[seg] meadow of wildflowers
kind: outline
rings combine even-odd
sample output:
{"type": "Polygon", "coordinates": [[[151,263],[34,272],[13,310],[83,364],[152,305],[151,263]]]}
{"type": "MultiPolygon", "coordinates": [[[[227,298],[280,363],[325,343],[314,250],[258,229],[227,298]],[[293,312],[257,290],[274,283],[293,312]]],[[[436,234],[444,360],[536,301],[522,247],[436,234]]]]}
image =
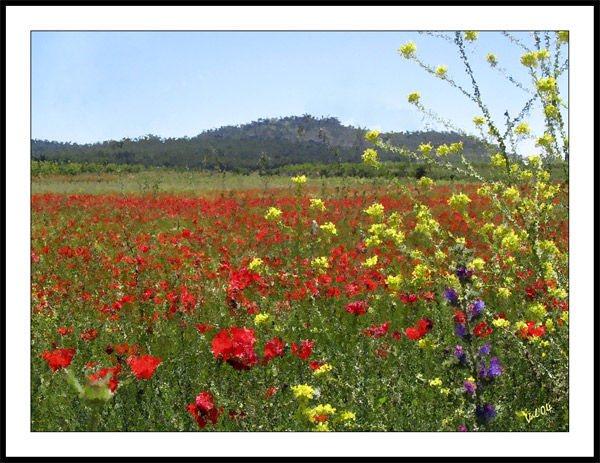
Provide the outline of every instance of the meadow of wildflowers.
{"type": "MultiPolygon", "coordinates": [[[[536,140],[540,152],[523,159],[512,155],[511,144],[518,138],[532,135],[521,117],[508,122],[511,138],[503,136],[474,89],[482,114],[473,120],[495,150],[490,160],[497,170],[493,179],[482,178],[466,161],[458,166],[445,163],[447,154],[461,154],[462,144],[436,146],[425,144],[411,157],[471,174],[472,182],[439,185],[425,176],[409,185],[395,182],[337,191],[316,188],[305,175],[294,177],[285,189],[234,191],[218,195],[162,194],[32,195],[31,288],[31,429],[41,431],[568,431],[568,187],[550,182],[547,161],[556,155],[569,156],[556,79],[561,63],[551,58],[569,38],[557,32],[551,52],[538,37],[537,48],[522,55],[522,65],[528,67],[549,129],[536,140]]],[[[364,162],[378,169],[377,150],[406,151],[386,143],[375,130],[365,136],[374,145],[363,153],[364,162]]],[[[413,42],[401,46],[399,53],[454,86],[450,69],[429,67],[419,59],[413,42]]],[[[470,30],[454,37],[460,52],[478,36],[470,30]]],[[[412,93],[407,100],[422,108],[420,93],[412,93]]],[[[490,66],[499,66],[497,56],[487,55],[490,66]]]]}

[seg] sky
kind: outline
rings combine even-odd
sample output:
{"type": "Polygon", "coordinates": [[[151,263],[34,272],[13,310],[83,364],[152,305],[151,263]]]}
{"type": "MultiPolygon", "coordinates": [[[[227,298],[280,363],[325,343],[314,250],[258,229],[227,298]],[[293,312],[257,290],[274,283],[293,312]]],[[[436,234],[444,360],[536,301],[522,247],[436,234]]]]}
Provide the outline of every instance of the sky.
{"type": "MultiPolygon", "coordinates": [[[[208,129],[251,122],[263,118],[310,114],[316,117],[335,116],[344,124],[384,131],[408,131],[444,128],[423,115],[407,101],[407,94],[418,91],[424,106],[473,134],[473,118],[481,112],[458,91],[401,56],[396,50],[412,39],[421,59],[432,66],[446,65],[450,76],[470,91],[471,87],[454,44],[434,36],[413,31],[373,32],[202,32],[66,32],[32,31],[32,138],[81,143],[154,135],[162,137],[192,137],[208,129]]],[[[485,61],[487,53],[497,54],[499,63],[521,82],[530,83],[529,77],[518,59],[524,51],[499,32],[483,32],[474,43],[466,46],[482,95],[496,120],[503,120],[505,110],[516,115],[529,95],[512,85],[485,61]]],[[[533,46],[532,34],[516,32],[516,36],[529,46],[533,46]]],[[[541,116],[530,121],[533,131],[543,129],[541,116]]],[[[565,76],[559,83],[566,88],[565,76]]]]}

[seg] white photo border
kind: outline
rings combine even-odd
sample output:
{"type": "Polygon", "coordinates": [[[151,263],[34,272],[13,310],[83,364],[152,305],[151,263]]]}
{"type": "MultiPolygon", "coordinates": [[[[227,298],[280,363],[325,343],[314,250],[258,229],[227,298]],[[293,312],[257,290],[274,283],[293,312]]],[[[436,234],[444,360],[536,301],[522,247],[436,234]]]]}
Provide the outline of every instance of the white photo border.
{"type": "Polygon", "coordinates": [[[174,6],[10,6],[6,7],[6,189],[6,327],[6,424],[6,456],[13,456],[317,456],[590,456],[594,455],[594,303],[594,234],[593,217],[594,197],[594,22],[594,6],[278,6],[174,6]],[[158,433],[30,433],[30,268],[30,34],[32,30],[487,30],[566,30],[570,31],[570,280],[570,408],[570,432],[561,433],[158,433]]]}

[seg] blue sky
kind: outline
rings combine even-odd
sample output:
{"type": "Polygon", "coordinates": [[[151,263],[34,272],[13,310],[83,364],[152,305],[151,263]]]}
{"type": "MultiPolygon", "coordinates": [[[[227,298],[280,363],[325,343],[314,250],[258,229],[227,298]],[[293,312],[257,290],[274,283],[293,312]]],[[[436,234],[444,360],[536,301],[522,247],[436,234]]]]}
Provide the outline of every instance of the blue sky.
{"type": "MultiPolygon", "coordinates": [[[[403,31],[399,32],[32,32],[32,138],[83,143],[153,134],[164,137],[194,136],[206,129],[249,122],[261,118],[295,115],[336,116],[344,123],[384,131],[409,131],[441,127],[425,119],[407,100],[408,94],[419,90],[424,105],[470,132],[473,127],[472,118],[481,114],[462,94],[399,55],[397,49],[409,40],[414,40],[422,59],[433,66],[447,65],[449,75],[471,90],[454,45],[429,35],[403,31]]],[[[499,32],[481,32],[477,41],[467,47],[474,70],[480,81],[482,95],[495,117],[501,119],[506,108],[514,115],[526,100],[527,94],[509,83],[485,62],[487,52],[497,54],[501,64],[523,82],[529,82],[524,67],[518,63],[522,51],[499,32]]],[[[529,46],[533,43],[529,33],[517,33],[529,46]]],[[[532,128],[542,128],[540,117],[532,119],[532,128]]]]}

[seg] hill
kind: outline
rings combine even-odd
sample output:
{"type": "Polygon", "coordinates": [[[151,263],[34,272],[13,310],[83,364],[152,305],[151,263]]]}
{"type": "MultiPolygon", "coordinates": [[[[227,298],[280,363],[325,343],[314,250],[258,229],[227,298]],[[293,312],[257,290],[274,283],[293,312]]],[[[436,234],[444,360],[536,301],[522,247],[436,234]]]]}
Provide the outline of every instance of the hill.
{"type": "MultiPolygon", "coordinates": [[[[164,138],[153,135],[148,135],[134,139],[125,138],[119,141],[112,140],[90,144],[67,143],[44,140],[31,140],[31,160],[61,161],[126,164],[140,164],[146,166],[156,166],[200,168],[218,168],[228,170],[239,168],[255,170],[265,166],[272,168],[291,164],[314,163],[360,162],[364,149],[373,145],[363,140],[367,129],[345,126],[335,117],[316,118],[309,115],[262,119],[246,124],[235,126],[227,126],[205,131],[194,137],[164,138]]],[[[455,132],[418,131],[414,132],[396,132],[381,134],[395,145],[414,150],[422,143],[431,142],[435,145],[463,141],[465,157],[478,163],[490,158],[485,146],[477,139],[465,139],[455,132]]],[[[388,153],[379,153],[382,160],[407,160],[388,153]]]]}

